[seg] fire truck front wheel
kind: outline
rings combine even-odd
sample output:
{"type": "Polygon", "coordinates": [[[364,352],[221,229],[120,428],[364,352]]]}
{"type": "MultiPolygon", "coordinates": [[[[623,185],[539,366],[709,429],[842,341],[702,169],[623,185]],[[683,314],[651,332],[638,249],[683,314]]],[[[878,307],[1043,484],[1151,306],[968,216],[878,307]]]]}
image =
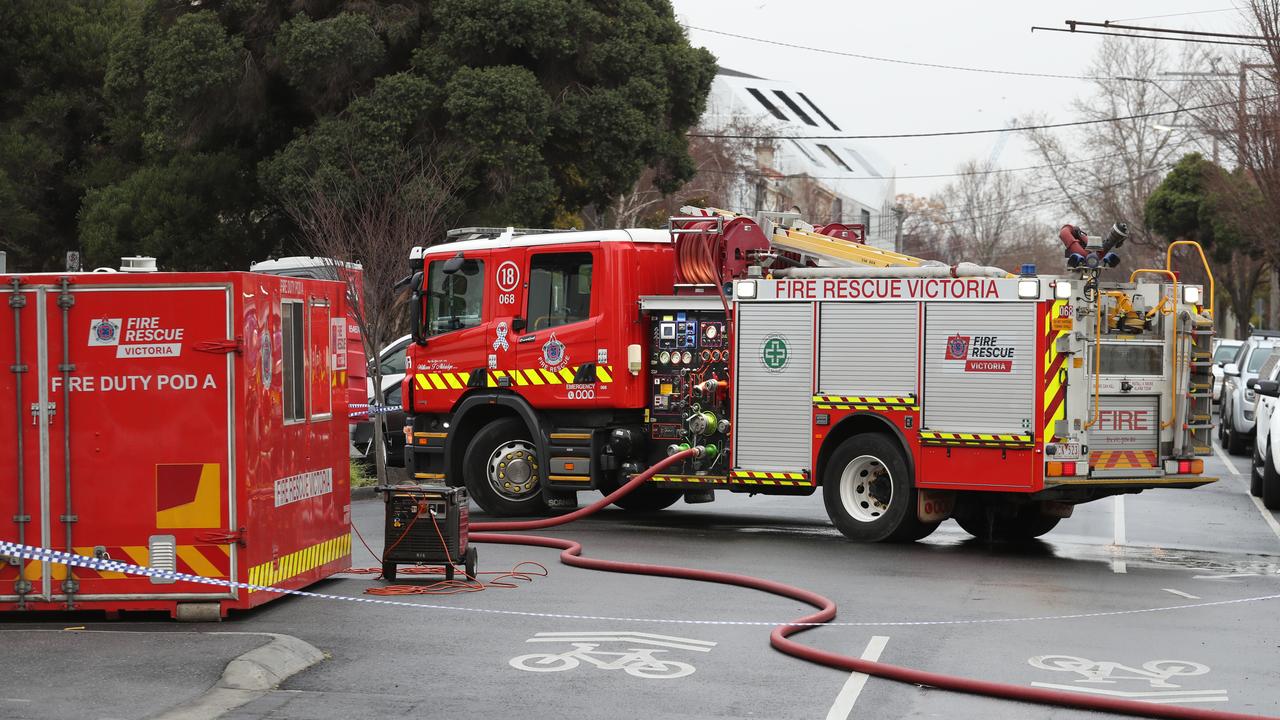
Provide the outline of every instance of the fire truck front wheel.
{"type": "Polygon", "coordinates": [[[847,537],[858,542],[913,541],[924,537],[937,527],[937,523],[922,523],[915,514],[916,494],[904,457],[896,442],[885,434],[859,434],[846,440],[836,449],[825,467],[823,482],[824,503],[832,523],[847,537]]]}
{"type": "Polygon", "coordinates": [[[463,474],[465,483],[471,496],[479,506],[488,512],[501,516],[540,514],[545,512],[546,505],[542,490],[536,448],[524,423],[516,417],[496,419],[480,429],[468,445],[463,458],[463,474]]]}

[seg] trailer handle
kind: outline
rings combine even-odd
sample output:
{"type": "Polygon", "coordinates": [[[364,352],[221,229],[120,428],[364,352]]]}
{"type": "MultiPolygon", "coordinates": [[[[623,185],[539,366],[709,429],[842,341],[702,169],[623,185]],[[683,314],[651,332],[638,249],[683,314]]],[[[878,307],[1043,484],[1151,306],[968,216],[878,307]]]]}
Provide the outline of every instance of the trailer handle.
{"type": "MultiPolygon", "coordinates": [[[[1166,253],[1166,269],[1171,271],[1172,265],[1172,256],[1174,247],[1181,245],[1189,245],[1195,247],[1198,253],[1207,277],[1209,281],[1209,287],[1207,311],[1211,317],[1214,313],[1215,291],[1215,280],[1200,243],[1190,240],[1180,240],[1170,243],[1166,253]]],[[[1178,300],[1175,296],[1175,307],[1178,300]]]]}

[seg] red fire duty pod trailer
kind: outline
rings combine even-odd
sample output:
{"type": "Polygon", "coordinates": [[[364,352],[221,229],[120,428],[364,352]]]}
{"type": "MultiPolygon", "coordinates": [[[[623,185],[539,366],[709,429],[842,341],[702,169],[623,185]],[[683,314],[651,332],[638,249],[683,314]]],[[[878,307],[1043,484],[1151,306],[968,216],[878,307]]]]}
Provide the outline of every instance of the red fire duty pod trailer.
{"type": "MultiPolygon", "coordinates": [[[[0,274],[0,517],[0,540],[201,576],[295,590],[350,566],[350,516],[344,292],[339,282],[244,273],[151,273],[0,274]]],[[[0,610],[165,610],[178,617],[216,617],[271,601],[278,594],[0,557],[0,610]]]]}

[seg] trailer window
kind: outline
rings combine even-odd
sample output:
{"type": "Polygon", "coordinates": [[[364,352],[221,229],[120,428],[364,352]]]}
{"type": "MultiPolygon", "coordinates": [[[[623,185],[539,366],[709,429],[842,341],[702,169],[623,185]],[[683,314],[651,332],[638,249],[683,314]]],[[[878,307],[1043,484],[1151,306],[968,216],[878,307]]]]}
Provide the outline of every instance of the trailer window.
{"type": "Polygon", "coordinates": [[[453,331],[477,326],[481,323],[484,288],[484,262],[479,260],[467,260],[455,274],[444,274],[445,260],[430,262],[427,289],[427,335],[433,336],[453,331]]]}
{"type": "Polygon", "coordinates": [[[530,267],[530,278],[527,310],[530,330],[536,331],[586,320],[590,316],[593,261],[591,253],[548,253],[533,256],[530,267]]]}
{"type": "Polygon", "coordinates": [[[305,381],[304,370],[305,336],[304,327],[305,315],[302,300],[286,300],[281,303],[282,347],[282,394],[284,418],[285,423],[300,422],[305,420],[305,381]]]}

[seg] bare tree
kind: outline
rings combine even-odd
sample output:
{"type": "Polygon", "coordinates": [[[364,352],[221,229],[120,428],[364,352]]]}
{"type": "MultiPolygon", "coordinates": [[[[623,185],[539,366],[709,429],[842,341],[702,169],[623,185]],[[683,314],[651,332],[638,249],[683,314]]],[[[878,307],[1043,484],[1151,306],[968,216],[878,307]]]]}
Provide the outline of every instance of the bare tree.
{"type": "Polygon", "coordinates": [[[628,192],[617,197],[609,207],[584,209],[583,217],[588,228],[629,227],[660,224],[683,205],[710,206],[752,213],[761,184],[767,187],[777,141],[744,137],[776,134],[775,128],[738,118],[719,128],[698,127],[689,137],[689,149],[696,166],[695,176],[675,193],[665,195],[654,184],[655,172],[647,169],[628,192]]]}
{"type": "Polygon", "coordinates": [[[1033,202],[1035,193],[1028,192],[1021,180],[1010,173],[997,172],[990,162],[971,160],[960,166],[958,178],[938,193],[926,199],[910,196],[899,196],[899,204],[904,215],[904,252],[952,263],[964,260],[986,265],[1016,266],[1026,262],[1041,263],[1050,258],[1052,228],[1035,218],[1035,210],[1043,203],[1033,202]]]}
{"type": "MultiPolygon", "coordinates": [[[[1092,95],[1067,102],[1074,119],[1095,121],[1161,112],[1170,112],[1158,119],[1144,117],[1083,125],[1069,132],[1033,131],[1028,136],[1047,167],[1047,177],[1060,192],[1065,209],[1076,222],[1098,233],[1117,221],[1129,223],[1129,255],[1141,253],[1143,262],[1163,253],[1164,242],[1143,221],[1145,202],[1171,164],[1193,145],[1206,139],[1201,135],[1188,136],[1172,131],[1179,126],[1202,123],[1202,119],[1184,110],[1195,98],[1191,83],[1164,83],[1160,73],[1170,68],[1165,47],[1159,43],[1107,37],[1086,73],[1097,78],[1092,95]],[[1081,157],[1104,157],[1108,160],[1092,163],[1078,163],[1081,157]]],[[[1042,118],[1029,118],[1026,124],[1037,124],[1042,118]]]]}
{"type": "MultiPolygon", "coordinates": [[[[376,360],[381,349],[394,338],[406,322],[401,308],[408,291],[403,280],[411,271],[408,260],[413,246],[428,245],[443,239],[449,221],[460,208],[457,193],[460,183],[459,163],[446,168],[425,151],[406,152],[380,167],[376,175],[365,171],[352,161],[344,173],[316,174],[309,196],[287,204],[287,210],[301,231],[302,244],[312,254],[325,261],[346,285],[350,318],[359,326],[370,365],[375,405],[384,406],[380,365],[376,360]],[[358,264],[360,273],[350,272],[351,267],[358,264]]],[[[378,483],[386,483],[384,424],[374,408],[372,414],[378,483]]]]}

